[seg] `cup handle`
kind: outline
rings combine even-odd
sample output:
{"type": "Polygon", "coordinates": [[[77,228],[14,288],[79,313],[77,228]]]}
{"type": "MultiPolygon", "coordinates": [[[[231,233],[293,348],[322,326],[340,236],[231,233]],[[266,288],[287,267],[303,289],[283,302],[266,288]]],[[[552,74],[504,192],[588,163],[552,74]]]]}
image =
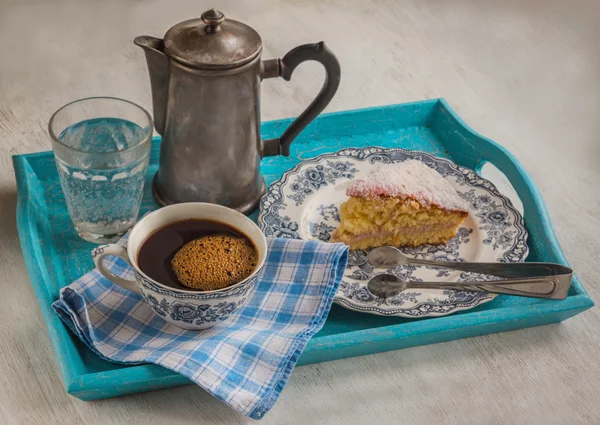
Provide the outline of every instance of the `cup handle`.
{"type": "Polygon", "coordinates": [[[92,251],[92,258],[98,270],[103,276],[119,286],[134,293],[141,294],[141,292],[135,280],[125,279],[116,275],[106,268],[103,261],[104,257],[109,256],[116,256],[126,261],[127,264],[131,266],[131,264],[128,258],[126,247],[116,244],[105,245],[99,246],[92,251]]]}

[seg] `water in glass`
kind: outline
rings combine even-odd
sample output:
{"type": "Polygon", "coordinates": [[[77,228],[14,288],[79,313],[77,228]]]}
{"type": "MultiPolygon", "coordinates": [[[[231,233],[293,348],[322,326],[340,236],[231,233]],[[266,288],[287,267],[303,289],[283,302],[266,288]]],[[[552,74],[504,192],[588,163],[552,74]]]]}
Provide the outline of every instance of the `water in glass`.
{"type": "MultiPolygon", "coordinates": [[[[98,112],[99,117],[77,120],[95,115],[88,107],[86,113],[70,111],[68,119],[53,118],[49,127],[55,142],[55,157],[66,204],[76,230],[83,239],[98,243],[113,242],[135,224],[139,211],[149,156],[151,132],[151,124],[138,119],[139,124],[127,118],[136,118],[132,115],[114,113],[125,117],[106,117],[107,114],[98,112]]],[[[105,105],[101,100],[92,99],[98,103],[92,104],[91,110],[110,108],[110,100],[105,105]]]]}

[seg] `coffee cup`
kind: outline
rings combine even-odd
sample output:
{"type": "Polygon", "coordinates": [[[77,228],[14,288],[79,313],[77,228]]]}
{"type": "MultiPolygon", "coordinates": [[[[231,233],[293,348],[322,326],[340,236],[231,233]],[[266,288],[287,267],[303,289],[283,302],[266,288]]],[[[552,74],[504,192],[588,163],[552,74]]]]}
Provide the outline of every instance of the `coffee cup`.
{"type": "Polygon", "coordinates": [[[267,254],[267,243],[264,235],[255,223],[239,212],[219,205],[207,203],[182,203],[161,208],[143,217],[130,231],[126,247],[118,244],[102,245],[93,250],[92,255],[98,271],[109,280],[127,290],[140,294],[155,313],[161,316],[168,322],[181,328],[192,330],[198,330],[210,328],[225,319],[245,305],[255,290],[257,277],[264,265],[267,254]],[[139,251],[146,240],[155,232],[171,224],[185,220],[209,220],[219,222],[237,230],[248,238],[257,250],[258,261],[253,272],[244,279],[230,286],[218,290],[203,291],[174,288],[151,278],[140,269],[138,262],[139,251]],[[106,267],[104,260],[106,256],[117,256],[124,260],[133,268],[135,280],[117,276],[106,267]]]}

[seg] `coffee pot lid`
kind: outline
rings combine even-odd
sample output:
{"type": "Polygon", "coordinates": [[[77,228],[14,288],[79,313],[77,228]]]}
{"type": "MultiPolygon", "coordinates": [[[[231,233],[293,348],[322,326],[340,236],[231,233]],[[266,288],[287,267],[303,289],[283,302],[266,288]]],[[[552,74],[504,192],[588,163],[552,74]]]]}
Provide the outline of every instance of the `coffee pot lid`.
{"type": "Polygon", "coordinates": [[[237,67],[249,62],[260,54],[262,46],[262,42],[258,33],[250,27],[240,22],[225,18],[223,13],[214,9],[210,9],[202,14],[200,18],[193,19],[182,22],[169,29],[165,35],[164,40],[165,52],[176,60],[192,67],[204,69],[224,69],[237,67]]]}

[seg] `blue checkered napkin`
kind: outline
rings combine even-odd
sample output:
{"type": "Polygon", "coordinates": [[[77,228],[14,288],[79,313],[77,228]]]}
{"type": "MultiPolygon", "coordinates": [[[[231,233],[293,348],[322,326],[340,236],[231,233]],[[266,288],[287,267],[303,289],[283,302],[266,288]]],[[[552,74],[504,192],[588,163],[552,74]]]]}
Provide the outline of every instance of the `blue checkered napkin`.
{"type": "MultiPolygon", "coordinates": [[[[95,269],[63,289],[53,308],[70,329],[93,351],[106,360],[127,364],[154,363],[184,375],[243,415],[258,419],[268,412],[278,398],[298,359],[310,338],[323,326],[346,266],[348,250],[344,245],[285,239],[268,239],[269,253],[264,267],[259,275],[255,294],[242,309],[211,329],[203,331],[187,331],[171,325],[152,311],[139,295],[125,290],[111,283],[95,269]]],[[[106,264],[112,272],[125,278],[133,278],[133,272],[121,259],[112,258],[106,264]]]]}

